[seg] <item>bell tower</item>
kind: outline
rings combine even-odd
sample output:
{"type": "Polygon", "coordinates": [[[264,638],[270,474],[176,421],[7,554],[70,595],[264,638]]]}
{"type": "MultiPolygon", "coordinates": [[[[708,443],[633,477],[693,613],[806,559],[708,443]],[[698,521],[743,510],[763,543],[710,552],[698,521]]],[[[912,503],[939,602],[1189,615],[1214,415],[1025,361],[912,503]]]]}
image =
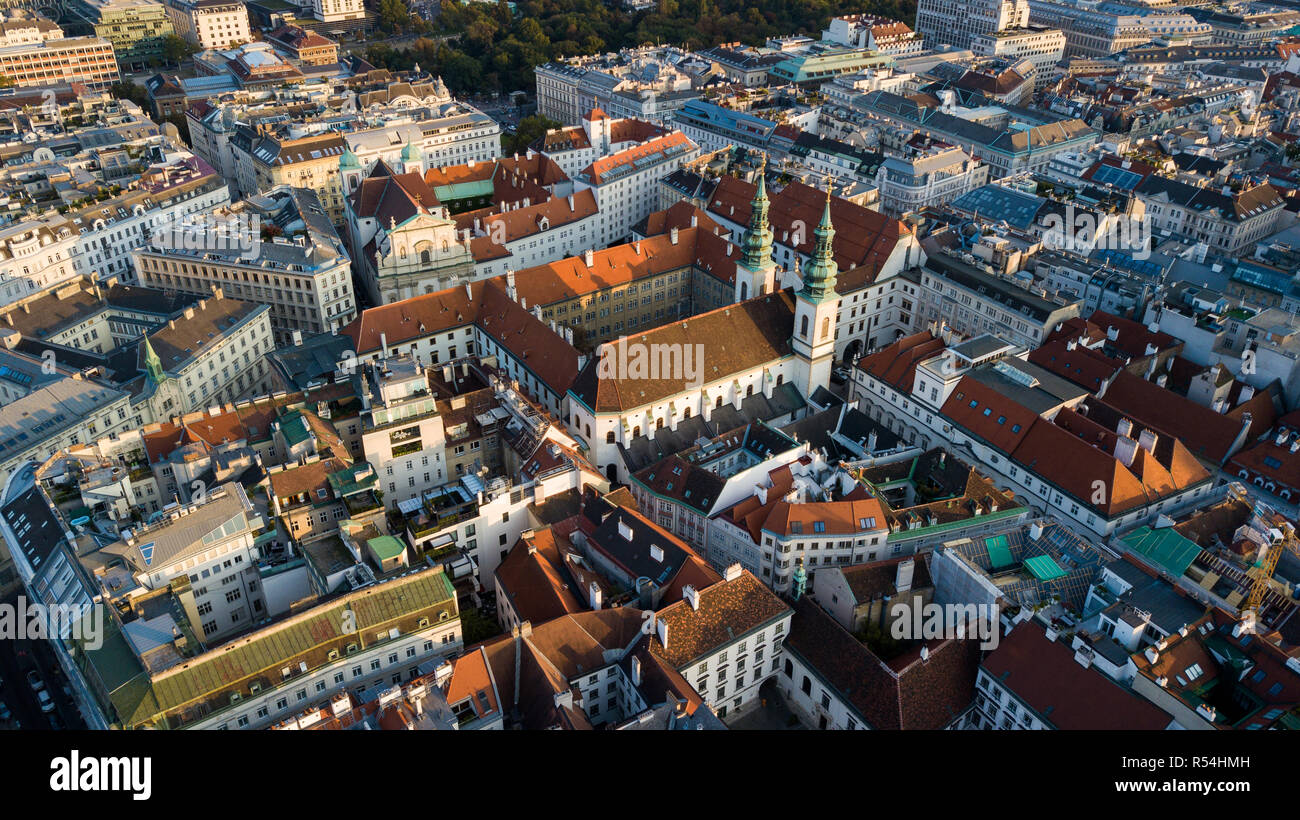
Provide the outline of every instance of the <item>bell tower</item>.
{"type": "Polygon", "coordinates": [[[825,206],[821,220],[814,232],[815,242],[811,260],[803,269],[803,284],[796,294],[794,332],[791,342],[797,358],[797,384],[807,397],[820,386],[828,385],[834,356],[836,327],[840,298],[835,289],[838,269],[833,254],[834,230],[831,219],[831,193],[828,179],[825,206]]]}
{"type": "Polygon", "coordinates": [[[769,223],[769,200],[766,193],[765,176],[767,157],[764,153],[758,173],[756,193],[751,203],[751,214],[740,244],[740,257],[736,266],[734,301],[738,302],[772,292],[776,281],[777,267],[772,258],[773,235],[769,223]]]}

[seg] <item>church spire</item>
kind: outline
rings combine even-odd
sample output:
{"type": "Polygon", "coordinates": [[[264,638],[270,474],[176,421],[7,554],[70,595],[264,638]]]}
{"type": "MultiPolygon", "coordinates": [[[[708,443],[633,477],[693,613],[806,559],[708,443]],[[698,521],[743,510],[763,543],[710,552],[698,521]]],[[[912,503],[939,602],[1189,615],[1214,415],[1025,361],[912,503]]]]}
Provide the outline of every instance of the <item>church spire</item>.
{"type": "Polygon", "coordinates": [[[751,213],[748,225],[743,235],[741,243],[741,263],[751,271],[764,270],[772,265],[772,250],[773,236],[768,222],[769,200],[766,193],[765,176],[767,157],[764,152],[759,169],[756,192],[751,204],[751,213]]]}
{"type": "Polygon", "coordinates": [[[143,341],[143,347],[144,361],[149,381],[154,385],[158,385],[167,379],[167,377],[160,358],[153,348],[146,334],[143,341]]]}
{"type": "Polygon", "coordinates": [[[833,238],[835,233],[831,218],[831,190],[829,178],[827,178],[826,200],[821,220],[814,232],[815,244],[810,261],[804,269],[803,284],[800,294],[816,303],[834,297],[838,269],[833,252],[833,238]]]}

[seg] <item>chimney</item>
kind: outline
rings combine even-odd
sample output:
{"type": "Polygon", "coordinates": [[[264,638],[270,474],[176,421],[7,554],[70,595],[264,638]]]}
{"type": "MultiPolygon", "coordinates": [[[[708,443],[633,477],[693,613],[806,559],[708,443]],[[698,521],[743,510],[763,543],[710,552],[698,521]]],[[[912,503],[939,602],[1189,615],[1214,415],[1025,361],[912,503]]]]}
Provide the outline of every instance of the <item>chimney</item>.
{"type": "Polygon", "coordinates": [[[618,532],[621,537],[630,542],[633,540],[633,531],[626,521],[620,520],[618,523],[618,532]]]}
{"type": "Polygon", "coordinates": [[[588,249],[584,251],[584,261],[587,268],[594,267],[594,253],[593,249],[588,249]]]}
{"type": "Polygon", "coordinates": [[[759,501],[760,505],[766,505],[767,501],[767,488],[761,486],[756,488],[756,492],[755,493],[759,501]]]}
{"type": "Polygon", "coordinates": [[[389,357],[389,352],[386,339],[386,335],[385,331],[380,333],[381,348],[383,355],[385,359],[389,357]]]}
{"type": "Polygon", "coordinates": [[[699,607],[699,594],[697,589],[692,585],[687,584],[683,589],[683,597],[689,604],[693,610],[698,611],[699,607]]]}
{"type": "Polygon", "coordinates": [[[677,227],[673,227],[670,231],[670,243],[677,246],[679,237],[679,232],[677,227]]]}
{"type": "Polygon", "coordinates": [[[1117,341],[1119,333],[1118,329],[1113,326],[1108,326],[1106,333],[1108,340],[1113,341],[1117,341]]]}
{"type": "Polygon", "coordinates": [[[1119,436],[1129,436],[1132,431],[1132,421],[1126,418],[1122,418],[1117,424],[1116,431],[1119,436]]]}
{"type": "Polygon", "coordinates": [[[895,586],[897,593],[901,594],[910,591],[912,584],[915,564],[914,559],[910,558],[899,562],[896,571],[896,575],[895,586]]]}
{"type": "Polygon", "coordinates": [[[1154,455],[1154,449],[1157,443],[1158,439],[1157,435],[1149,429],[1143,429],[1139,435],[1139,445],[1150,453],[1154,455]]]}
{"type": "Polygon", "coordinates": [[[668,648],[668,626],[666,622],[656,617],[656,630],[658,638],[663,647],[666,649],[668,648]]]}
{"type": "Polygon", "coordinates": [[[1137,449],[1137,442],[1133,439],[1127,436],[1122,435],[1117,438],[1114,453],[1115,457],[1126,467],[1131,466],[1135,457],[1137,449]]]}
{"type": "Polygon", "coordinates": [[[631,656],[630,665],[633,687],[640,687],[642,680],[642,671],[640,659],[636,656],[631,656]]]}
{"type": "Polygon", "coordinates": [[[597,611],[601,609],[603,597],[602,592],[599,586],[595,581],[591,581],[588,588],[589,598],[589,605],[592,610],[597,611]]]}
{"type": "Polygon", "coordinates": [[[568,204],[571,212],[574,212],[576,209],[575,203],[575,199],[573,195],[568,195],[568,204]]]}
{"type": "Polygon", "coordinates": [[[726,568],[724,575],[724,581],[731,581],[740,577],[742,573],[742,567],[740,563],[733,563],[726,568]]]}

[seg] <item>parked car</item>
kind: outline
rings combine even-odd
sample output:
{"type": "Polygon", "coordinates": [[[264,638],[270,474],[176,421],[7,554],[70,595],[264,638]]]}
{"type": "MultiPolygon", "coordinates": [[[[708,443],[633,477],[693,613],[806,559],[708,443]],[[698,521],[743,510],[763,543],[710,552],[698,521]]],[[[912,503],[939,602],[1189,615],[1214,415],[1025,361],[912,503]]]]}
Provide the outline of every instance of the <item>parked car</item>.
{"type": "Polygon", "coordinates": [[[52,729],[57,730],[64,730],[66,727],[57,712],[50,712],[48,720],[52,729]]]}
{"type": "Polygon", "coordinates": [[[36,670],[30,670],[26,677],[31,689],[35,692],[42,692],[45,688],[45,684],[36,670]]]}
{"type": "Polygon", "coordinates": [[[41,711],[48,714],[55,710],[55,703],[46,690],[42,689],[37,691],[37,696],[41,711]]]}

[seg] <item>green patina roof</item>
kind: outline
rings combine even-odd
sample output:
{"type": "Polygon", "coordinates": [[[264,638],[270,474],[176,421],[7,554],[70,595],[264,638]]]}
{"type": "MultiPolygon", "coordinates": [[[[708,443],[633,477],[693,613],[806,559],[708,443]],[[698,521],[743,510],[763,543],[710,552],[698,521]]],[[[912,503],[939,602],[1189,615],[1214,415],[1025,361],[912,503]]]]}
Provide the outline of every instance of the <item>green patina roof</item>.
{"type": "Polygon", "coordinates": [[[405,551],[405,544],[394,536],[384,535],[367,541],[367,545],[375,555],[379,557],[381,561],[397,557],[405,551]]]}
{"type": "Polygon", "coordinates": [[[1024,563],[1025,567],[1040,581],[1049,581],[1064,577],[1069,574],[1059,566],[1051,556],[1041,555],[1027,559],[1024,563]]]}
{"type": "Polygon", "coordinates": [[[310,434],[310,427],[304,416],[299,411],[293,410],[281,417],[281,431],[288,445],[292,446],[307,440],[310,434]]]}
{"type": "Polygon", "coordinates": [[[1121,540],[1129,549],[1160,565],[1176,578],[1182,576],[1202,550],[1198,545],[1178,533],[1172,528],[1164,528],[1153,530],[1146,525],[1124,536],[1121,540]]]}
{"type": "Polygon", "coordinates": [[[999,535],[985,540],[985,544],[988,550],[991,565],[993,569],[1000,569],[1015,563],[1008,545],[1007,535],[999,535]]]}
{"type": "MultiPolygon", "coordinates": [[[[454,587],[442,571],[432,569],[353,592],[183,661],[150,679],[113,617],[105,617],[105,637],[102,647],[82,653],[104,685],[124,727],[132,728],[154,723],[173,726],[199,719],[230,705],[232,693],[251,696],[250,684],[259,683],[266,692],[284,683],[280,670],[287,666],[296,671],[299,663],[306,662],[309,670],[327,664],[328,652],[355,643],[360,650],[387,640],[387,629],[434,609],[445,609],[452,618],[456,616],[454,587]],[[345,628],[349,621],[355,628],[350,631],[345,628]],[[166,714],[170,721],[158,720],[166,714]]],[[[402,631],[410,631],[417,627],[411,622],[402,631]]]]}
{"type": "Polygon", "coordinates": [[[328,475],[327,479],[336,496],[343,497],[374,488],[377,483],[377,476],[367,461],[344,468],[328,475]],[[366,474],[358,477],[359,472],[366,474]]]}

